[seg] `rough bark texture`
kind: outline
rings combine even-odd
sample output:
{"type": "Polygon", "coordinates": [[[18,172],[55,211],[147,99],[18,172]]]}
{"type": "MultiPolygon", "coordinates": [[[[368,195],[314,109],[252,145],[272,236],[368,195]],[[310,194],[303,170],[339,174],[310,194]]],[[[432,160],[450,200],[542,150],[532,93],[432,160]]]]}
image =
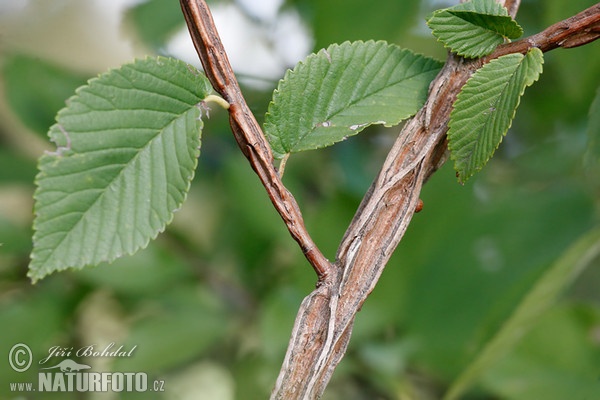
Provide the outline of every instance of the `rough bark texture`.
{"type": "MultiPolygon", "coordinates": [[[[239,89],[204,0],[180,0],[193,39],[208,77],[217,91],[230,103],[230,118],[232,129],[240,147],[263,183],[274,205],[319,277],[316,289],[304,299],[298,312],[285,358],[271,399],[316,399],[322,395],[336,367],[344,355],[350,339],[355,316],[375,286],[388,260],[404,234],[419,202],[419,194],[425,181],[445,161],[447,148],[446,136],[447,125],[454,100],[462,87],[475,70],[489,60],[510,53],[525,53],[533,46],[545,51],[560,47],[568,48],[588,43],[600,37],[600,3],[575,16],[552,26],[538,34],[513,43],[499,46],[493,54],[478,60],[466,60],[450,54],[444,67],[431,85],[428,99],[422,109],[405,125],[388,155],[379,174],[363,200],[338,249],[335,262],[331,263],[319,252],[307,233],[298,207],[292,195],[285,189],[273,164],[271,152],[262,132],[249,110],[239,89]]],[[[514,17],[519,6],[520,0],[500,0],[514,17]]]]}

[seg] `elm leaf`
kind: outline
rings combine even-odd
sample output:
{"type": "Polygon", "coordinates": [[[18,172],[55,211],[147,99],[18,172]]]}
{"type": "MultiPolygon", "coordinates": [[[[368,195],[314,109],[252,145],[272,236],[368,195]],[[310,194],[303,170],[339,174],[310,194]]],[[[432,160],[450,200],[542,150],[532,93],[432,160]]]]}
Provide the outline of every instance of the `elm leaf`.
{"type": "Polygon", "coordinates": [[[476,71],[463,87],[456,100],[450,116],[448,135],[451,158],[454,162],[454,167],[458,174],[459,181],[463,183],[476,172],[482,168],[492,156],[508,130],[525,89],[537,80],[542,71],[543,55],[539,49],[533,47],[525,56],[521,54],[509,54],[493,60],[476,71]]]}
{"type": "Polygon", "coordinates": [[[492,0],[474,0],[456,6],[436,11],[428,18],[427,23],[432,30],[433,35],[448,48],[459,55],[470,58],[477,58],[489,54],[500,44],[504,42],[505,38],[512,39],[520,37],[523,33],[522,28],[510,17],[506,8],[492,0]]]}
{"type": "Polygon", "coordinates": [[[442,67],[440,62],[380,41],[359,42],[333,44],[328,48],[310,56],[286,74],[275,91],[266,116],[264,128],[276,158],[281,159],[290,153],[325,147],[358,133],[372,124],[381,124],[385,126],[394,126],[417,112],[426,99],[429,84],[442,67]]]}
{"type": "Polygon", "coordinates": [[[196,69],[178,60],[160,57],[139,60],[103,74],[79,89],[57,116],[57,123],[50,128],[49,136],[58,147],[55,152],[48,152],[39,159],[39,172],[36,178],[33,248],[28,275],[34,282],[53,272],[71,268],[80,268],[132,254],[145,246],[163,230],[185,198],[197,164],[202,126],[200,104],[212,92],[208,80],[196,69]]]}

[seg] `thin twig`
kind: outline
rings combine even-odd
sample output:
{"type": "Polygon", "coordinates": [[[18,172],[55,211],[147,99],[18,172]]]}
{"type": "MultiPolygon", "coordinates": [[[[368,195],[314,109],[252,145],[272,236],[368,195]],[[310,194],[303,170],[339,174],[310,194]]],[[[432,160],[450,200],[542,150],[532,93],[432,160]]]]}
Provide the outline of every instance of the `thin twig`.
{"type": "Polygon", "coordinates": [[[225,52],[207,5],[204,0],[180,0],[181,6],[193,41],[207,76],[215,89],[229,104],[230,124],[238,145],[259,177],[273,204],[285,223],[291,235],[297,242],[317,274],[319,283],[323,283],[333,267],[317,247],[306,230],[300,210],[294,197],[284,186],[273,164],[272,152],[260,127],[246,103],[225,52]]]}
{"type": "Polygon", "coordinates": [[[515,53],[526,53],[530,48],[535,47],[539,48],[543,53],[558,48],[572,48],[584,45],[592,42],[600,38],[600,3],[599,3],[569,18],[554,24],[539,33],[517,41],[498,46],[497,49],[483,60],[485,62],[503,55],[515,53]]]}

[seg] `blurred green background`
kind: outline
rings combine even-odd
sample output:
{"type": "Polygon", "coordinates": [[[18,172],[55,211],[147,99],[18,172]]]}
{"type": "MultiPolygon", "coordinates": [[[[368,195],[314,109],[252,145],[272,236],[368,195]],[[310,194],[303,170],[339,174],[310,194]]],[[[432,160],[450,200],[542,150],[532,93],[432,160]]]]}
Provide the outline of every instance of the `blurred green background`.
{"type": "MultiPolygon", "coordinates": [[[[38,364],[50,347],[137,346],[134,357],[87,359],[95,371],[142,371],[165,382],[164,399],[265,399],[275,382],[299,303],[314,288],[315,276],[272,207],[264,191],[233,141],[224,111],[214,111],[204,127],[202,154],[190,195],[170,226],[147,249],[113,264],[55,274],[32,286],[26,275],[31,242],[32,206],[37,157],[51,147],[45,135],[56,113],[79,86],[95,75],[146,54],[165,54],[191,61],[195,60],[177,1],[0,0],[0,317],[0,399],[148,399],[148,394],[11,393],[9,382],[37,382],[38,364]],[[32,350],[35,364],[25,373],[14,372],[7,361],[12,345],[25,342],[32,350]]],[[[600,43],[546,54],[542,79],[525,93],[508,137],[484,171],[460,187],[449,163],[431,178],[423,190],[424,211],[418,213],[376,288],[357,318],[352,342],[326,393],[324,399],[438,399],[507,318],[536,281],[578,239],[600,223],[600,43]]],[[[272,91],[285,70],[313,50],[344,40],[383,39],[443,60],[446,52],[429,34],[423,19],[433,10],[454,2],[426,0],[298,0],[285,2],[256,0],[233,2],[209,2],[251,107],[261,121],[272,91]]],[[[600,262],[596,258],[514,347],[487,369],[464,399],[600,399],[600,262]]],[[[293,156],[287,164],[285,182],[300,202],[310,233],[331,260],[342,235],[399,129],[372,129],[330,149],[293,156]]],[[[584,0],[524,0],[517,18],[529,35],[596,3],[584,0]]]]}

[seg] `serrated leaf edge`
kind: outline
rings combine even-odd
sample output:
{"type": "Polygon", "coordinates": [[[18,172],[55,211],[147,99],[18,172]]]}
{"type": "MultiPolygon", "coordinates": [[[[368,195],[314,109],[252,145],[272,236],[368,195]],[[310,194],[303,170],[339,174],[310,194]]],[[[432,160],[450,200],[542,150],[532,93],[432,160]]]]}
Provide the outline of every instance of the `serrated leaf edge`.
{"type": "MultiPolygon", "coordinates": [[[[50,152],[46,151],[38,160],[38,172],[35,177],[34,182],[36,189],[33,196],[34,202],[34,213],[35,217],[32,224],[34,234],[32,238],[34,249],[39,224],[37,207],[38,203],[39,189],[39,181],[43,176],[44,172],[41,170],[39,165],[44,157],[54,156],[61,157],[60,151],[67,148],[50,135],[56,126],[61,131],[60,118],[68,111],[69,104],[80,97],[81,93],[106,76],[125,67],[132,66],[139,62],[145,62],[151,60],[155,60],[159,65],[166,60],[175,61],[186,66],[192,74],[199,75],[203,73],[191,65],[183,61],[168,57],[158,56],[147,56],[143,58],[136,58],[131,62],[109,70],[87,80],[86,84],[79,87],[75,90],[75,94],[69,97],[66,101],[66,106],[59,110],[55,118],[56,122],[51,126],[48,132],[49,140],[57,145],[57,152],[50,152]]],[[[30,266],[26,275],[31,279],[33,284],[50,274],[70,269],[82,269],[90,264],[58,266],[49,272],[30,269],[37,257],[33,250],[30,255],[30,266]]],[[[214,102],[227,109],[229,105],[224,99],[209,92],[207,96],[196,104],[196,119],[198,122],[198,138],[200,139],[204,125],[202,119],[203,102],[214,102]]],[[[102,261],[110,263],[126,255],[131,255],[147,247],[149,243],[165,230],[167,226],[171,223],[177,208],[171,212],[170,218],[154,234],[149,236],[145,242],[132,252],[126,252],[126,254],[117,254],[102,261]]],[[[183,191],[182,200],[180,206],[184,203],[192,183],[198,163],[198,158],[200,154],[200,148],[195,149],[194,165],[188,178],[186,187],[183,191]]],[[[102,195],[93,203],[95,204],[102,195]]],[[[169,123],[174,123],[175,119],[169,123]]],[[[68,137],[64,138],[68,141],[68,137]]],[[[134,157],[138,157],[139,153],[134,157]]]]}
{"type": "MultiPolygon", "coordinates": [[[[453,145],[457,141],[452,139],[452,128],[454,117],[456,117],[455,108],[452,110],[449,121],[448,140],[449,138],[448,148],[450,151],[450,157],[455,163],[455,168],[459,182],[463,184],[476,173],[482,169],[493,156],[512,125],[518,106],[526,88],[537,81],[542,72],[543,59],[543,55],[540,49],[534,47],[529,50],[526,55],[522,57],[520,61],[512,75],[516,74],[519,68],[522,68],[522,66],[529,56],[539,58],[539,64],[533,64],[539,66],[538,70],[533,79],[527,79],[527,74],[519,90],[515,106],[509,119],[509,123],[504,131],[500,136],[500,140],[482,164],[467,175],[461,175],[456,165],[457,160],[454,146],[453,145]]],[[[514,53],[503,56],[491,61],[487,65],[497,62],[500,58],[514,56],[514,53]]],[[[465,86],[472,80],[481,69],[473,74],[465,84],[465,86]]],[[[455,104],[465,93],[461,90],[456,99],[455,104]]],[[[506,85],[508,88],[510,78],[506,85]]]]}
{"type": "MultiPolygon", "coordinates": [[[[523,30],[520,26],[509,14],[507,9],[503,6],[497,3],[498,10],[502,10],[500,14],[488,13],[484,13],[474,10],[472,5],[473,1],[467,2],[443,9],[436,10],[426,18],[426,23],[432,31],[432,33],[438,42],[442,43],[444,47],[460,56],[467,58],[479,58],[491,54],[502,41],[509,39],[501,33],[486,26],[476,25],[469,21],[465,21],[478,28],[479,28],[483,31],[493,33],[497,35],[500,43],[481,52],[471,52],[464,50],[464,47],[455,48],[438,35],[440,31],[439,28],[434,28],[430,26],[430,21],[435,18],[441,18],[444,13],[459,17],[454,13],[469,13],[499,17],[507,17],[521,30],[521,35],[510,37],[512,40],[522,35],[523,30]]],[[[476,36],[482,33],[481,31],[479,32],[473,32],[473,36],[476,36]]]]}
{"type": "MultiPolygon", "coordinates": [[[[388,48],[395,48],[400,51],[404,52],[433,61],[440,61],[433,58],[396,45],[383,40],[368,40],[366,41],[358,40],[356,41],[345,41],[341,43],[334,43],[329,46],[309,55],[304,59],[300,61],[291,69],[286,70],[284,77],[280,79],[269,103],[265,117],[265,121],[268,121],[275,98],[281,92],[280,88],[284,81],[290,79],[304,67],[313,59],[323,55],[330,60],[329,52],[335,48],[339,48],[343,46],[376,45],[384,46],[388,48]]],[[[391,127],[396,125],[415,114],[411,114],[397,123],[388,123],[385,121],[375,121],[367,123],[357,124],[348,127],[349,133],[343,140],[360,132],[371,125],[382,125],[386,127],[391,127]]],[[[266,135],[271,146],[271,149],[275,159],[281,160],[287,157],[295,151],[283,153],[275,151],[273,143],[275,138],[279,143],[281,148],[285,147],[282,142],[280,136],[275,136],[270,134],[268,129],[264,129],[266,135]]],[[[339,141],[334,141],[319,148],[330,146],[339,141]]],[[[323,124],[329,123],[324,121],[323,124]]]]}

